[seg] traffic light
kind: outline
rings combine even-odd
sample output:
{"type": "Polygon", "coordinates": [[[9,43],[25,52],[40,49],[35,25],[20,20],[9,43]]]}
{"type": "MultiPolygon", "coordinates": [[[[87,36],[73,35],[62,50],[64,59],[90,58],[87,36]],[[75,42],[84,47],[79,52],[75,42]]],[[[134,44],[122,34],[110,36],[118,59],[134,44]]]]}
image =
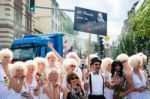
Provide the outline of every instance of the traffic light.
{"type": "Polygon", "coordinates": [[[101,51],[105,50],[104,49],[103,41],[103,37],[99,37],[100,50],[101,51]]]}
{"type": "Polygon", "coordinates": [[[105,57],[105,54],[103,41],[103,37],[100,36],[99,39],[99,45],[100,49],[99,52],[100,50],[99,54],[100,52],[100,57],[103,58],[105,57]]]}
{"type": "Polygon", "coordinates": [[[30,0],[29,10],[32,12],[36,11],[35,10],[35,0],[30,0]]]}

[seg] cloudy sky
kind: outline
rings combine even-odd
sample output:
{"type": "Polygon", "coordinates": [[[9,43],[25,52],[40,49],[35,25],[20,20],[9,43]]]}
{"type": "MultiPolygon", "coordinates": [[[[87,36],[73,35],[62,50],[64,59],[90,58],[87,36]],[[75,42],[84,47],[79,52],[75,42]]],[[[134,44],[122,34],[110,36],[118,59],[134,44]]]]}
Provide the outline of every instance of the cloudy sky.
{"type": "MultiPolygon", "coordinates": [[[[56,0],[58,3],[60,8],[66,9],[70,9],[74,10],[75,6],[81,7],[89,9],[98,11],[107,13],[108,19],[107,18],[108,22],[108,27],[107,29],[108,33],[107,33],[110,38],[110,42],[114,40],[116,40],[117,36],[121,33],[121,31],[123,24],[123,22],[126,18],[127,20],[127,11],[129,11],[134,3],[139,0],[56,0]]],[[[65,12],[73,19],[74,17],[74,13],[70,12],[65,12]]],[[[83,37],[89,38],[88,37],[88,33],[80,33],[82,38],[83,37]]],[[[93,40],[95,36],[93,34],[92,36],[93,40]]]]}

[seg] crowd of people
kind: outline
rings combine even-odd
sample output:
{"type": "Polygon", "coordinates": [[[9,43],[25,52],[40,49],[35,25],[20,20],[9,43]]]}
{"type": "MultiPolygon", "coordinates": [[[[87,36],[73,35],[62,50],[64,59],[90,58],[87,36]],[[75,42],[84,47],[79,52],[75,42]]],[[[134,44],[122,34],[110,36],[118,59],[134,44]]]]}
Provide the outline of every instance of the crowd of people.
{"type": "Polygon", "coordinates": [[[65,59],[62,58],[53,47],[52,43],[48,42],[48,46],[52,51],[47,53],[45,58],[40,57],[36,57],[36,58],[32,60],[28,60],[25,62],[17,61],[11,65],[11,63],[13,56],[13,52],[9,49],[4,49],[0,50],[0,99],[150,99],[150,95],[149,91],[150,87],[150,78],[149,80],[150,75],[146,68],[146,64],[147,58],[143,53],[139,53],[131,56],[129,56],[123,53],[117,56],[117,58],[113,60],[112,58],[108,57],[103,59],[99,59],[96,55],[92,54],[88,56],[86,60],[87,68],[81,71],[80,64],[80,59],[77,54],[78,53],[72,52],[68,53],[65,59]]]}

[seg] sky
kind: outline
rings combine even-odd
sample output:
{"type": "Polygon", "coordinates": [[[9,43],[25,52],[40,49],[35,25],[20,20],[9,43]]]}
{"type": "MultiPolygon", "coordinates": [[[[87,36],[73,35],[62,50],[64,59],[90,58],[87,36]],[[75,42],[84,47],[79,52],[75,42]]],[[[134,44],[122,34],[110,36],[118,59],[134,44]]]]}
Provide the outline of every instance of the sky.
{"type": "MultiPolygon", "coordinates": [[[[107,25],[108,23],[107,28],[107,32],[108,30],[107,34],[110,38],[109,42],[111,42],[117,39],[117,38],[121,32],[122,28],[124,24],[125,23],[123,23],[126,18],[127,20],[127,13],[132,7],[135,2],[139,0],[55,0],[58,2],[59,6],[59,8],[67,9],[71,9],[74,10],[75,8],[75,6],[81,7],[89,9],[98,11],[107,13],[107,19],[108,17],[107,25]]],[[[80,37],[83,37],[88,39],[89,35],[88,33],[80,33],[80,37]]],[[[67,16],[70,16],[73,20],[74,18],[74,13],[72,12],[67,12],[65,13],[69,15],[67,16]]],[[[96,37],[93,33],[92,35],[92,40],[95,41],[95,37],[96,37]]]]}

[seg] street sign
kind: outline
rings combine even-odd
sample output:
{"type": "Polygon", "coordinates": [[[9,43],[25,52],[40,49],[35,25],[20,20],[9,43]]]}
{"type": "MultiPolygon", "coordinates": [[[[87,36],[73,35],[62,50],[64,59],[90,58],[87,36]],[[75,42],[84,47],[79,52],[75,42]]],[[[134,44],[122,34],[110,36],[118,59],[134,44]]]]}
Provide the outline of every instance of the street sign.
{"type": "Polygon", "coordinates": [[[107,33],[107,14],[105,13],[96,11],[83,8],[77,7],[75,7],[75,11],[74,24],[74,30],[85,32],[91,33],[99,35],[105,35],[106,37],[107,33]]]}

